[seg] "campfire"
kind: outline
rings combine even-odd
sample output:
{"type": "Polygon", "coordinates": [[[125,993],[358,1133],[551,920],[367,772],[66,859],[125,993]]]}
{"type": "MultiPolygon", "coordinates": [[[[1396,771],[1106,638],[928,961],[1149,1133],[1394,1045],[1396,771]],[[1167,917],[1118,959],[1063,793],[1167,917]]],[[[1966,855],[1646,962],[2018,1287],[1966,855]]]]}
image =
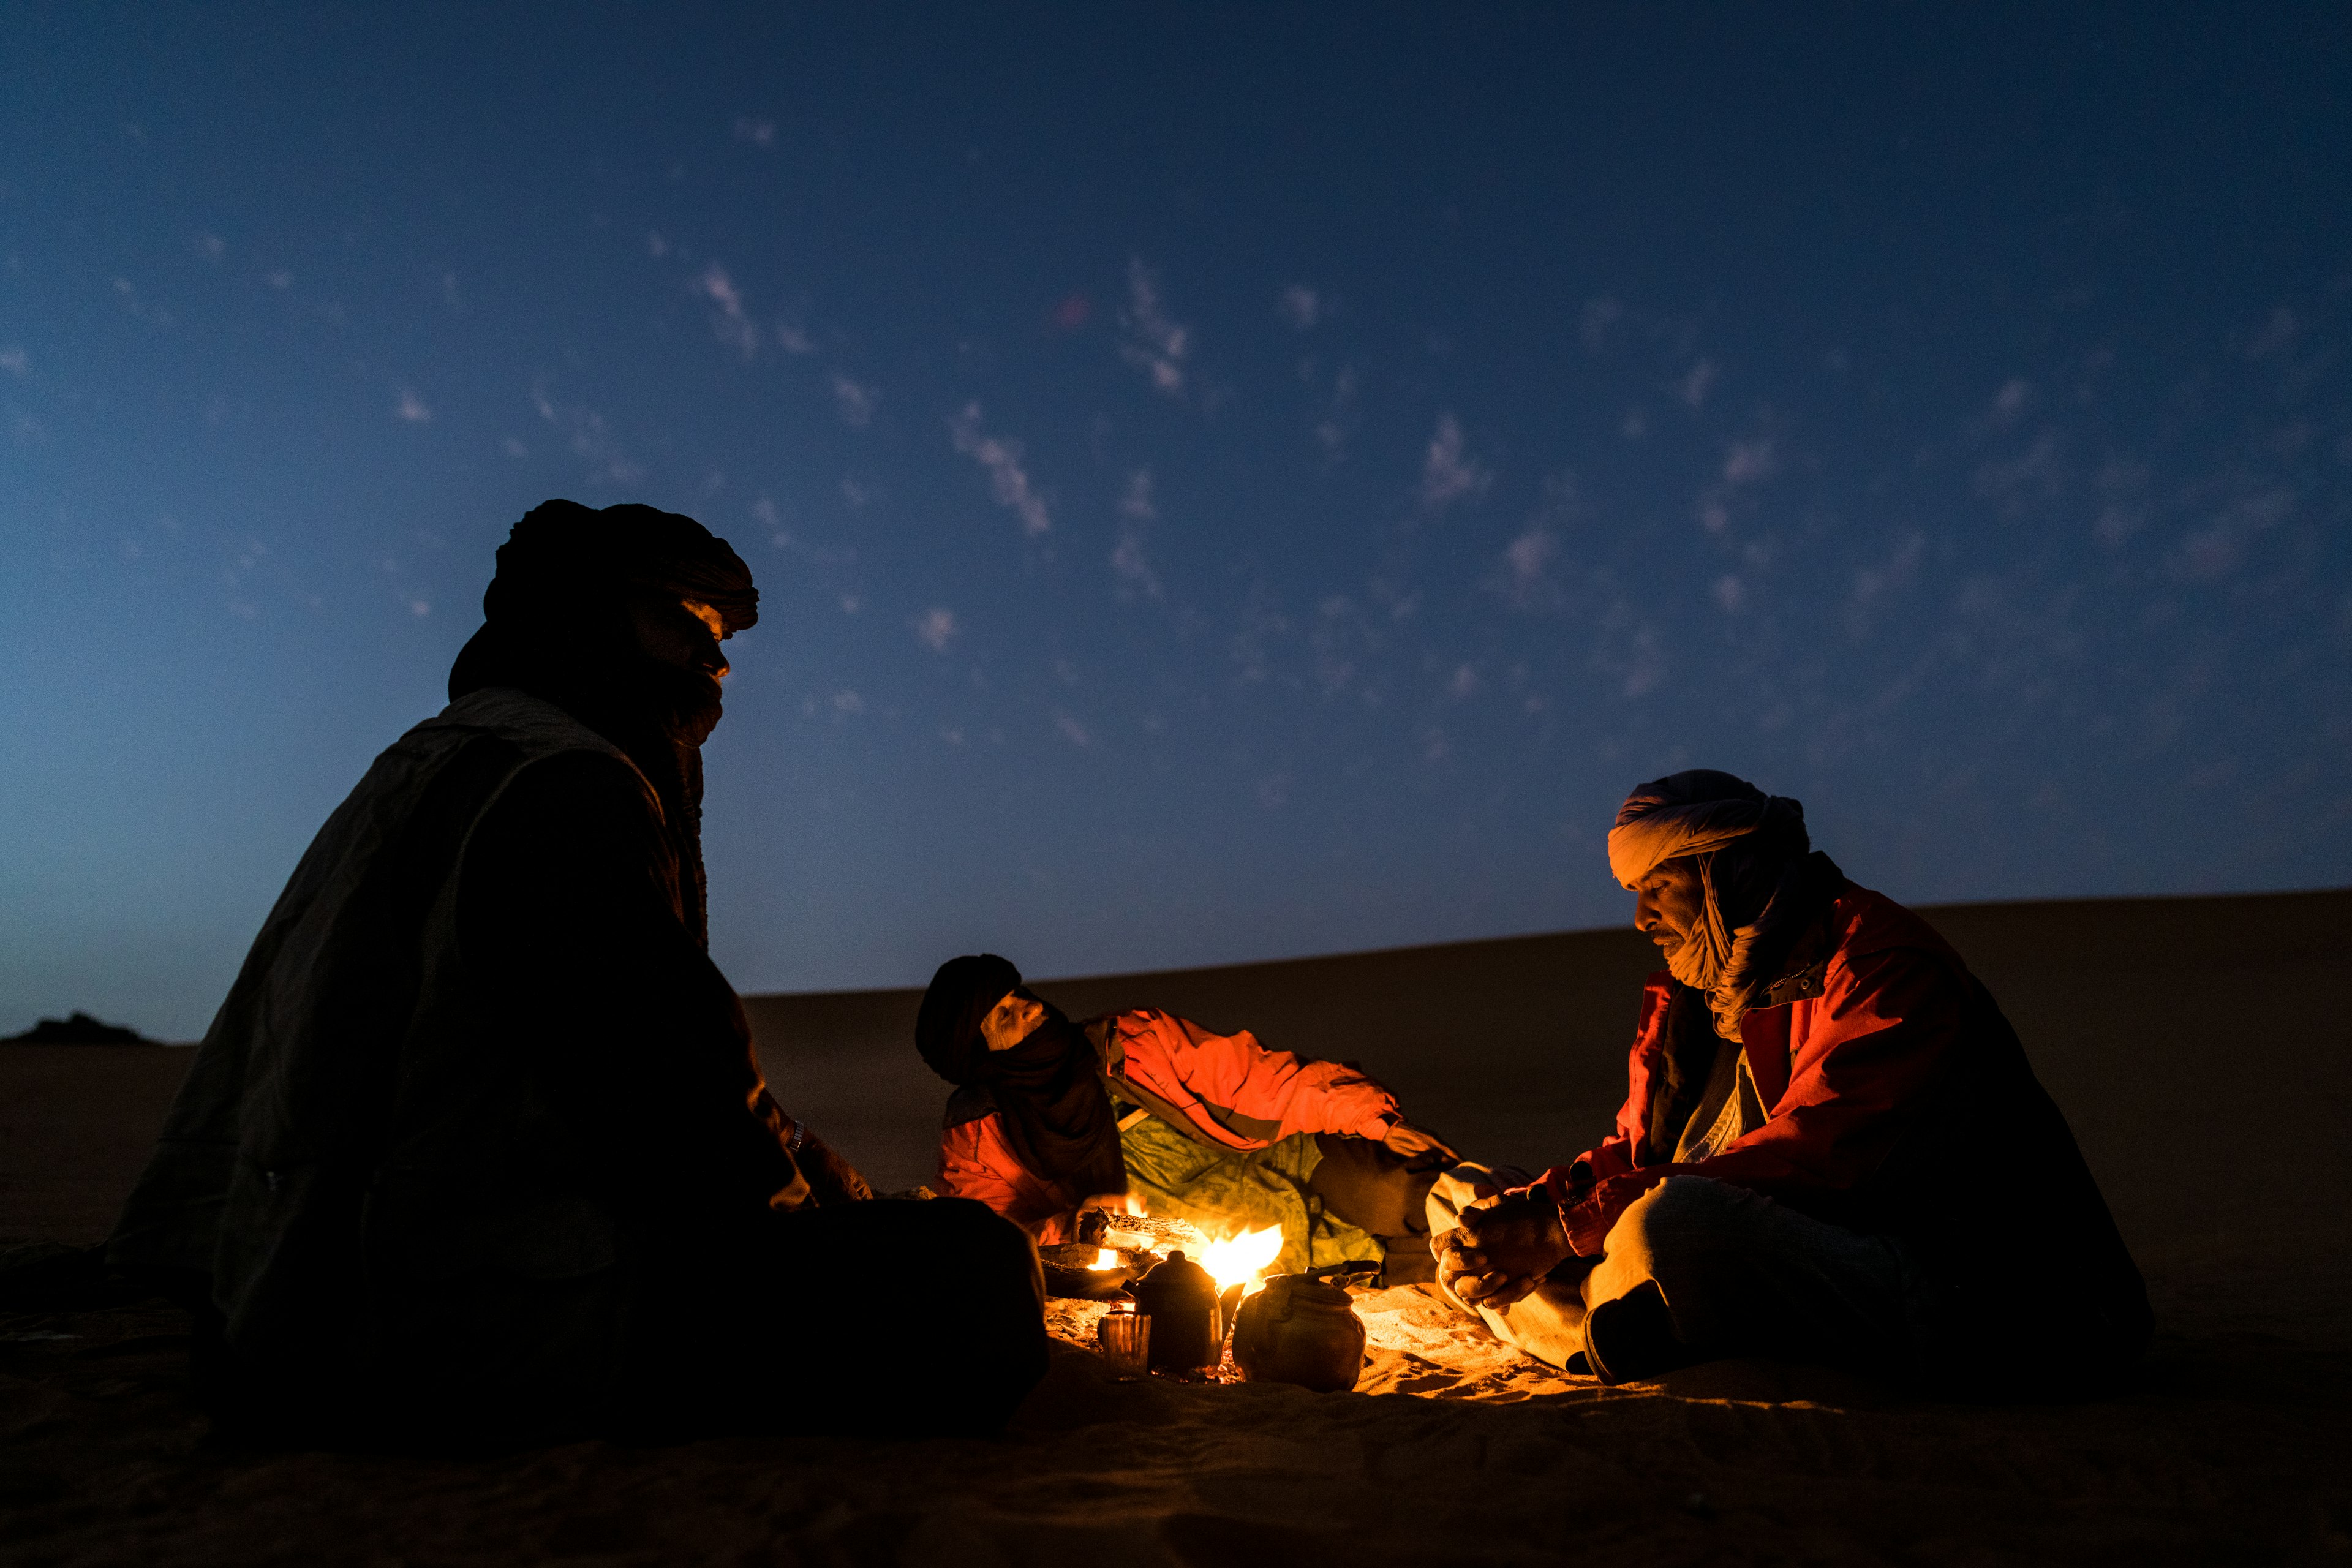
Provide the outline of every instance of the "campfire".
{"type": "Polygon", "coordinates": [[[1092,1208],[1080,1215],[1079,1241],[1041,1248],[1049,1295],[1092,1300],[1123,1299],[1123,1289],[1173,1252],[1180,1251],[1211,1276],[1228,1319],[1239,1301],[1264,1289],[1265,1273],[1281,1252],[1283,1237],[1278,1225],[1212,1237],[1190,1220],[1129,1212],[1092,1208]]]}
{"type": "Polygon", "coordinates": [[[1209,1243],[1197,1259],[1216,1281],[1221,1294],[1238,1285],[1245,1297],[1264,1288],[1263,1272],[1275,1259],[1281,1250],[1282,1234],[1279,1226],[1267,1226],[1209,1243]]]}
{"type": "Polygon", "coordinates": [[[1281,1252],[1282,1234],[1278,1226],[1244,1230],[1214,1239],[1188,1220],[1099,1210],[1091,1212],[1091,1223],[1082,1222],[1080,1233],[1097,1243],[1091,1270],[1105,1271],[1129,1266],[1142,1256],[1154,1259],[1178,1248],[1211,1273],[1222,1293],[1239,1284],[1247,1295],[1263,1287],[1263,1273],[1281,1252]]]}

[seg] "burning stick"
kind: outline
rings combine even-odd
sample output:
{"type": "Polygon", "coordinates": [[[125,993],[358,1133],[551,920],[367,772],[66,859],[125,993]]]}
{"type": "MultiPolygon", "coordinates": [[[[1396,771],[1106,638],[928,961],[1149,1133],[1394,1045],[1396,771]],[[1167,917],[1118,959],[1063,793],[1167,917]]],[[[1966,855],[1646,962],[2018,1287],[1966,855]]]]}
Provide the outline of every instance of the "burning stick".
{"type": "Polygon", "coordinates": [[[1076,1234],[1079,1241],[1100,1247],[1138,1250],[1161,1254],[1179,1247],[1196,1258],[1211,1245],[1205,1236],[1191,1222],[1091,1208],[1080,1212],[1076,1234]]]}

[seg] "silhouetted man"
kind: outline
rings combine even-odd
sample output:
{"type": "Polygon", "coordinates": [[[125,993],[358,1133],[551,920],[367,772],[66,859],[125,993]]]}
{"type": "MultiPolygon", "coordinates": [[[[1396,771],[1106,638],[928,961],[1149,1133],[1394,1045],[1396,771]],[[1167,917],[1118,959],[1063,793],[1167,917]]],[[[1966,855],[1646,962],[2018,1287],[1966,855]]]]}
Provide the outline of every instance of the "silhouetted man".
{"type": "Polygon", "coordinates": [[[986,1429],[1000,1423],[1045,1367],[1040,1283],[1030,1241],[975,1203],[875,1203],[859,1175],[767,1093],[736,996],[706,953],[699,747],[720,716],[721,639],[756,621],[757,593],[740,559],[691,519],[646,507],[547,502],[523,518],[499,552],[481,627],[452,668],[449,707],[385,751],[302,858],[203,1044],[153,1158],[110,1243],[114,1262],[175,1273],[198,1313],[199,1384],[223,1415],[265,1430],[360,1439],[551,1436],[594,1430],[986,1429]],[[881,1259],[916,1259],[958,1287],[951,1309],[843,1288],[881,1259]]]}
{"type": "Polygon", "coordinates": [[[1628,1098],[1607,1141],[1529,1185],[1497,1195],[1468,1172],[1442,1178],[1430,1201],[1441,1284],[1524,1351],[1617,1382],[1715,1357],[1744,1354],[1859,1365],[1966,1385],[2076,1384],[2106,1376],[2138,1356],[2151,1327],[2144,1286],[2069,1131],[1991,995],[1924,921],[1853,882],[1810,846],[1801,805],[1722,773],[1694,770],[1641,786],[1623,805],[1609,837],[1610,862],[1669,966],[1648,983],[1630,1059],[1628,1098]]]}

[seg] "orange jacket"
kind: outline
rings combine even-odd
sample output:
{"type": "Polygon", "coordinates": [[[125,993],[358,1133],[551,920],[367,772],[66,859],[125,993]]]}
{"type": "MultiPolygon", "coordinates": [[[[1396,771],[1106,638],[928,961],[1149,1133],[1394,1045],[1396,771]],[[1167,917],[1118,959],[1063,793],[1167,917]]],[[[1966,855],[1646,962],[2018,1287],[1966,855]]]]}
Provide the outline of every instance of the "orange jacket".
{"type": "Polygon", "coordinates": [[[1624,1207],[1654,1184],[1678,1173],[1706,1176],[1757,1192],[1838,1225],[1906,1240],[1932,1275],[1958,1280],[1995,1264],[2054,1290],[2063,1282],[2113,1304],[2117,1321],[2145,1321],[2146,1301],[2137,1274],[2063,1116],[2037,1080],[2014,1033],[1986,989],[1926,921],[1882,894],[1848,883],[1830,912],[1832,949],[1822,964],[1774,988],[1791,999],[1743,1015],[1741,1041],[1768,1120],[1707,1160],[1673,1163],[1673,1128],[1663,1149],[1652,1146],[1653,1098],[1666,1092],[1665,1021],[1676,987],[1666,973],[1651,976],[1629,1062],[1629,1094],[1609,1139],[1538,1183],[1559,1204],[1574,1250],[1593,1257],[1624,1207]]]}
{"type": "MultiPolygon", "coordinates": [[[[1249,1030],[1219,1036],[1189,1020],[1155,1009],[1137,1009],[1094,1019],[1086,1026],[1113,1099],[1160,1114],[1204,1144],[1251,1152],[1297,1132],[1332,1132],[1382,1139],[1400,1118],[1394,1095],[1350,1064],[1311,1060],[1263,1047],[1249,1030]]],[[[976,1199],[1022,1226],[1044,1246],[1071,1240],[1076,1207],[1092,1194],[1068,1191],[1051,1174],[1023,1168],[1003,1131],[1002,1119],[985,1085],[966,1085],[949,1099],[938,1171],[942,1194],[976,1199]]]]}

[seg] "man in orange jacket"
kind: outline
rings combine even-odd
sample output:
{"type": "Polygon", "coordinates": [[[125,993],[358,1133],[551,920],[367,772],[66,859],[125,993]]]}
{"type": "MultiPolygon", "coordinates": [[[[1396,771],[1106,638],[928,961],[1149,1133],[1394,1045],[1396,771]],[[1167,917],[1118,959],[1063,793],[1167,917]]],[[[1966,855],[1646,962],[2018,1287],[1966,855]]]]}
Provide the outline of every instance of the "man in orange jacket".
{"type": "Polygon", "coordinates": [[[1356,1258],[1382,1259],[1394,1241],[1399,1273],[1428,1278],[1424,1197],[1451,1152],[1440,1138],[1405,1121],[1391,1092],[1349,1063],[1314,1061],[1264,1047],[1248,1030],[1227,1035],[1158,1009],[1130,1009],[1076,1024],[1032,994],[1007,960],[987,953],[950,960],[936,974],[919,1013],[918,1046],[927,1063],[957,1089],[948,1103],[939,1163],[942,1194],[982,1201],[1046,1245],[1074,1240],[1079,1208],[1136,1197],[1156,1216],[1190,1219],[1213,1234],[1281,1225],[1285,1243],[1276,1267],[1286,1271],[1356,1258]]]}
{"type": "Polygon", "coordinates": [[[1669,966],[1647,983],[1616,1128],[1599,1146],[1511,1191],[1449,1174],[1430,1198],[1441,1285],[1522,1350],[1616,1383],[1717,1356],[1748,1354],[1856,1364],[1965,1384],[2097,1380],[2136,1360],[2151,1328],[2144,1285],[2067,1127],[1990,994],[1927,923],[1811,851],[1801,805],[1720,772],[1676,773],[1635,790],[1608,837],[1612,867],[1669,966]]]}

